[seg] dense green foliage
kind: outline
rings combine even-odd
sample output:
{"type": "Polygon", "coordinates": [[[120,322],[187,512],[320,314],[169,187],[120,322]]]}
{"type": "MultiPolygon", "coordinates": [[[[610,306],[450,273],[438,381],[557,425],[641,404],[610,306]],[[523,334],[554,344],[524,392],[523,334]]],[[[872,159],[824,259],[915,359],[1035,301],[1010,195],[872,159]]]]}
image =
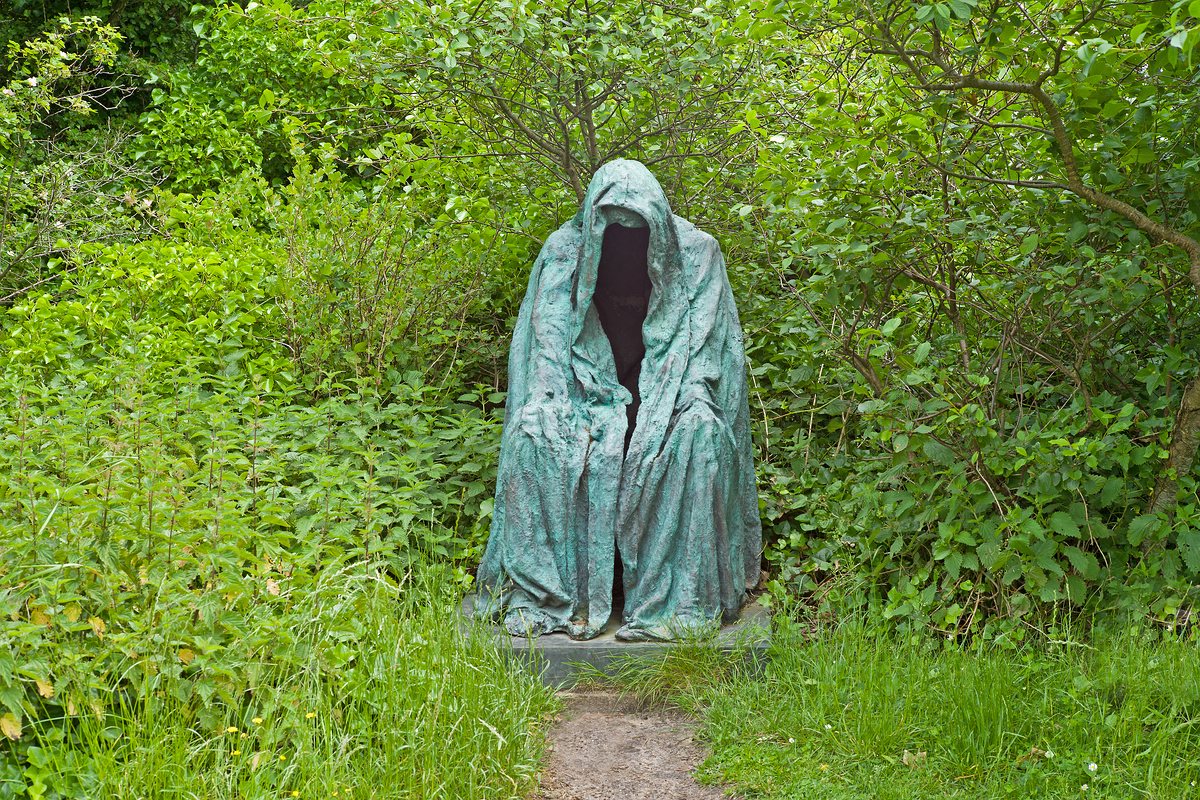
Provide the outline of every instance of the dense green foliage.
{"type": "Polygon", "coordinates": [[[435,409],[435,391],[422,383],[324,385],[337,394],[317,401],[291,376],[296,367],[277,343],[284,325],[272,252],[247,245],[234,256],[207,245],[156,240],[98,251],[88,270],[72,276],[71,298],[17,305],[4,334],[4,392],[15,399],[1,414],[0,540],[4,541],[0,707],[16,746],[0,774],[0,796],[89,796],[152,796],[156,783],[142,781],[145,767],[164,790],[192,784],[213,797],[276,796],[281,789],[368,796],[383,778],[414,797],[490,797],[521,790],[533,777],[538,747],[526,728],[545,712],[545,691],[508,672],[497,653],[449,625],[465,569],[479,554],[497,421],[483,399],[435,409]],[[238,747],[217,734],[254,716],[276,720],[264,742],[238,747]],[[489,770],[444,768],[448,754],[490,764],[489,770]],[[429,560],[457,566],[434,581],[424,578],[429,560]],[[260,771],[259,760],[279,755],[291,762],[260,771]],[[318,729],[302,713],[320,714],[318,729]],[[431,703],[446,713],[427,717],[431,703]]]}
{"type": "MultiPolygon", "coordinates": [[[[377,597],[333,580],[342,573],[409,593],[413,565],[434,560],[440,593],[467,587],[487,534],[511,323],[539,243],[572,212],[593,168],[613,156],[640,158],[660,177],[675,209],[718,237],[725,251],[747,341],[769,591],[823,614],[858,609],[906,630],[1015,646],[1067,616],[1114,612],[1177,635],[1193,635],[1200,581],[1200,511],[1193,451],[1200,436],[1200,244],[1200,92],[1195,59],[1200,13],[1197,2],[773,2],[594,4],[576,0],[421,3],[408,1],[14,3],[0,10],[0,26],[12,39],[0,68],[0,603],[0,796],[70,796],[70,781],[32,788],[70,736],[106,737],[82,709],[114,714],[114,726],[162,723],[161,690],[192,728],[147,728],[198,759],[185,769],[233,768],[201,737],[259,710],[254,686],[292,687],[291,666],[325,686],[348,655],[314,653],[312,630],[337,630],[338,620],[311,616],[327,596],[377,597]]],[[[487,748],[487,725],[510,744],[491,786],[519,787],[533,753],[513,741],[541,706],[532,698],[503,722],[478,710],[463,735],[487,748]]],[[[437,642],[463,651],[500,685],[499,667],[465,639],[437,642]]],[[[392,617],[401,632],[428,618],[375,606],[364,626],[392,617]]],[[[345,772],[367,787],[374,773],[360,763],[345,772]]],[[[354,643],[369,635],[356,628],[329,638],[354,643]]],[[[355,659],[346,681],[375,668],[355,659]]]]}
{"type": "MultiPolygon", "coordinates": [[[[1185,230],[1196,231],[1194,156],[1183,156],[1193,126],[1164,106],[1117,115],[1115,96],[1194,89],[1194,70],[1176,46],[1121,29],[1133,21],[1164,24],[1118,3],[1087,18],[1081,5],[1049,3],[1036,9],[1036,20],[1071,42],[1078,25],[1131,46],[1125,65],[1150,57],[1154,70],[1146,84],[1084,49],[1068,58],[999,5],[956,4],[952,19],[921,23],[918,9],[881,3],[880,16],[863,21],[850,14],[836,34],[819,37],[809,61],[821,89],[788,105],[807,125],[803,132],[785,129],[764,156],[762,222],[776,251],[780,282],[792,290],[796,312],[782,318],[787,334],[756,353],[782,425],[772,441],[795,442],[799,461],[783,462],[787,492],[774,512],[790,543],[781,554],[786,573],[833,597],[885,585],[885,613],[957,633],[980,623],[980,612],[1022,617],[1034,606],[1062,601],[1146,608],[1163,621],[1189,618],[1200,555],[1194,479],[1187,476],[1173,515],[1150,510],[1149,497],[1161,475],[1182,387],[1195,377],[1196,291],[1187,284],[1188,256],[1153,239],[1106,207],[1059,191],[1049,111],[1003,91],[921,89],[959,68],[1014,84],[1043,67],[1053,112],[1069,119],[1076,167],[1091,181],[1185,230]],[[876,83],[865,82],[844,59],[846,47],[902,52],[865,62],[881,71],[876,83]],[[1129,137],[1119,144],[1105,128],[1115,118],[1129,137]],[[932,47],[934,68],[911,61],[932,47]],[[1133,135],[1143,123],[1160,133],[1149,139],[1133,135]],[[1135,159],[1118,155],[1128,147],[1143,148],[1135,159]]],[[[830,20],[820,17],[796,23],[802,32],[830,20]]],[[[1186,14],[1175,18],[1183,30],[1195,26],[1186,14]]]]}

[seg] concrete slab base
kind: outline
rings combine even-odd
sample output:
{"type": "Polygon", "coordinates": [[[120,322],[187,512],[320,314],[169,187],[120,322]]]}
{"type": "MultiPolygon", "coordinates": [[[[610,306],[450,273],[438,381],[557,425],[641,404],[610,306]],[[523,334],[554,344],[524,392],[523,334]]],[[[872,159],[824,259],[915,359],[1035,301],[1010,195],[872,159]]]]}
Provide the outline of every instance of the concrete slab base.
{"type": "MultiPolygon", "coordinates": [[[[490,625],[486,628],[497,644],[511,654],[513,658],[538,674],[546,684],[558,688],[574,685],[581,665],[587,665],[607,675],[630,659],[658,659],[681,644],[674,642],[619,642],[614,635],[621,625],[618,613],[613,615],[602,634],[590,640],[573,640],[563,633],[554,633],[531,639],[512,636],[500,626],[490,625]]],[[[744,607],[738,620],[722,627],[715,636],[697,644],[714,647],[726,653],[739,652],[753,669],[761,669],[766,663],[771,637],[771,611],[754,601],[744,607]]],[[[463,611],[468,619],[472,618],[473,597],[467,597],[463,604],[463,611]]]]}

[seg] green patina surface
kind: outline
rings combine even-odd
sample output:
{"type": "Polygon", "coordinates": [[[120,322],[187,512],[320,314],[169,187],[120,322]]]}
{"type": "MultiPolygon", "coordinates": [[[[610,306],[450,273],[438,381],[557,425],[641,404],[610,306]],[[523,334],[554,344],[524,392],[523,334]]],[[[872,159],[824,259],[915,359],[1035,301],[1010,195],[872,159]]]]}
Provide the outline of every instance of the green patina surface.
{"type": "Polygon", "coordinates": [[[548,238],[533,268],[510,349],[510,378],[492,532],[479,574],[479,613],[499,619],[518,636],[564,631],[576,638],[592,638],[606,626],[613,608],[614,567],[619,557],[623,570],[623,627],[617,636],[627,640],[676,638],[712,628],[714,622],[735,617],[758,576],[761,538],[750,441],[744,349],[738,317],[717,240],[671,212],[664,190],[639,161],[617,160],[602,166],[592,179],[580,211],[548,238]],[[648,281],[641,313],[623,293],[631,262],[648,281]],[[639,355],[630,379],[628,334],[619,324],[632,316],[640,323],[639,355]]]}

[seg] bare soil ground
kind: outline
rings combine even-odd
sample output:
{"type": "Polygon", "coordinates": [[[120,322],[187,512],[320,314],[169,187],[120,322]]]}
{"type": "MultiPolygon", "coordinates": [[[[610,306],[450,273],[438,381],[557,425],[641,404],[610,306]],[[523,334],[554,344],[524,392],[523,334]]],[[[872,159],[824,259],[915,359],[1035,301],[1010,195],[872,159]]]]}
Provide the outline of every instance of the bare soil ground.
{"type": "Polygon", "coordinates": [[[696,783],[690,773],[705,756],[704,749],[693,740],[695,726],[685,716],[668,711],[643,709],[636,701],[606,692],[570,692],[563,695],[566,703],[563,715],[550,731],[550,749],[539,800],[718,800],[728,797],[719,788],[702,786],[696,783]]]}

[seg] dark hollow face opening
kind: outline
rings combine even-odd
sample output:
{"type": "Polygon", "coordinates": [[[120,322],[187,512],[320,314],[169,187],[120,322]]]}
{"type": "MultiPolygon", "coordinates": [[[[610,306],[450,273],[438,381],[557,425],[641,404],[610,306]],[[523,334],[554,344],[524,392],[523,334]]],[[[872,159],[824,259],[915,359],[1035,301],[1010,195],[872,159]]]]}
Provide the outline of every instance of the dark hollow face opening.
{"type": "Polygon", "coordinates": [[[632,401],[626,408],[628,421],[625,442],[626,449],[633,434],[640,401],[638,381],[645,350],[642,329],[647,315],[652,288],[648,267],[649,228],[633,228],[614,223],[605,228],[596,284],[593,300],[603,329],[611,345],[619,383],[631,393],[632,401]]]}
{"type": "MultiPolygon", "coordinates": [[[[632,401],[626,406],[627,426],[624,445],[627,450],[635,428],[640,399],[638,384],[645,348],[642,330],[648,311],[652,285],[648,272],[649,228],[628,227],[614,223],[606,225],[593,300],[602,326],[612,348],[618,381],[631,393],[632,401]]],[[[612,606],[619,619],[622,615],[623,597],[623,566],[621,556],[616,552],[612,593],[612,606]]]]}
{"type": "MultiPolygon", "coordinates": [[[[629,451],[629,443],[637,423],[637,407],[642,403],[637,391],[637,380],[642,373],[642,360],[646,353],[646,343],[642,337],[642,328],[649,310],[651,289],[648,254],[650,243],[650,228],[626,228],[623,224],[613,223],[605,227],[595,291],[592,298],[612,351],[612,359],[617,367],[617,378],[634,399],[625,408],[625,415],[629,422],[625,429],[625,450],[629,451]]],[[[612,603],[613,612],[620,618],[624,601],[622,561],[619,550],[613,568],[612,603]]]]}

